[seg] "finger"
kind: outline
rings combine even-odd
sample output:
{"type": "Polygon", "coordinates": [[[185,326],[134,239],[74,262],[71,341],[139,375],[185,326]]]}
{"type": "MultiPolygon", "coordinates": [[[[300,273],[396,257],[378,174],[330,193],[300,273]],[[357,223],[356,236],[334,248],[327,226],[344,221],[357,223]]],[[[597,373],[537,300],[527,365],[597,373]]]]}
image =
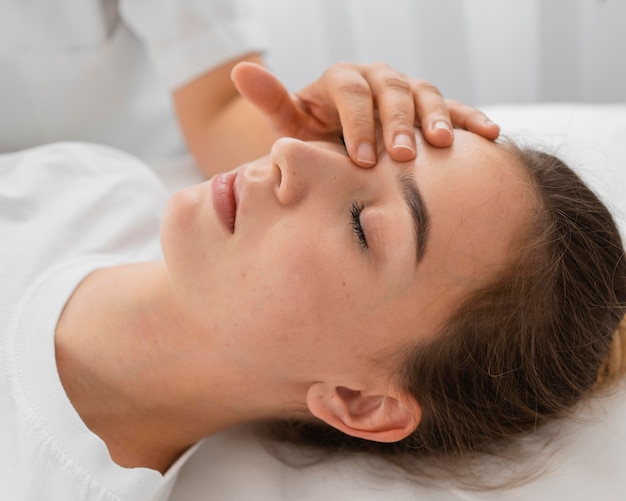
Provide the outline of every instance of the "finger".
{"type": "Polygon", "coordinates": [[[231,73],[231,78],[237,89],[242,95],[264,113],[273,128],[282,133],[289,135],[294,135],[298,127],[298,110],[287,90],[276,76],[260,65],[247,62],[241,62],[234,67],[231,73]]]}
{"type": "Polygon", "coordinates": [[[324,74],[320,83],[328,88],[328,97],[330,101],[327,105],[336,107],[339,117],[347,152],[354,163],[362,167],[372,167],[377,161],[373,94],[369,84],[356,65],[344,63],[335,65],[324,74]]]}
{"type": "Polygon", "coordinates": [[[451,145],[454,138],[451,118],[446,103],[438,89],[428,82],[421,80],[412,80],[411,86],[415,102],[415,106],[418,120],[422,130],[422,133],[427,142],[434,146],[441,147],[446,147],[451,145]]]}
{"type": "Polygon", "coordinates": [[[472,107],[453,100],[446,100],[450,116],[455,127],[462,128],[480,135],[488,139],[493,140],[498,138],[500,131],[500,127],[494,123],[482,112],[472,107]]]}
{"type": "Polygon", "coordinates": [[[403,75],[384,64],[374,64],[366,68],[366,77],[370,84],[377,106],[382,129],[385,148],[391,157],[397,161],[408,161],[414,158],[416,149],[414,128],[415,124],[415,105],[409,80],[403,75]]]}

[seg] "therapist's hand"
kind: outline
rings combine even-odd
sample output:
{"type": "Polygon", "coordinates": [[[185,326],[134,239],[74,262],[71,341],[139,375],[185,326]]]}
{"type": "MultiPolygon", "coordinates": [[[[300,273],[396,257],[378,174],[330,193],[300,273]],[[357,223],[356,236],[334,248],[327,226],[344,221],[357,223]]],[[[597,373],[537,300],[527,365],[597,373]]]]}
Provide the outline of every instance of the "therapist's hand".
{"type": "Polygon", "coordinates": [[[290,94],[276,77],[266,69],[254,63],[242,62],[233,67],[231,77],[240,93],[264,113],[277,133],[303,139],[335,138],[342,133],[349,156],[353,162],[363,167],[374,166],[377,156],[375,116],[379,118],[382,128],[385,147],[391,157],[399,162],[413,159],[416,153],[414,126],[420,126],[426,140],[435,147],[447,147],[453,143],[453,127],[463,128],[493,140],[499,136],[499,127],[487,119],[483,113],[467,105],[444,99],[436,87],[422,80],[411,79],[382,63],[364,65],[337,63],[327,70],[319,79],[295,94],[290,94]]]}

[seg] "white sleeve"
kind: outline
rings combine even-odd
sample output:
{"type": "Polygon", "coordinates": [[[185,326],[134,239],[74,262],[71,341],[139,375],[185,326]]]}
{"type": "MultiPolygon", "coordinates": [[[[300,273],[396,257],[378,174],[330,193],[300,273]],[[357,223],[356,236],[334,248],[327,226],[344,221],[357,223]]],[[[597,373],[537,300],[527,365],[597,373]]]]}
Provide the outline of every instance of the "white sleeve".
{"type": "Polygon", "coordinates": [[[120,0],[120,13],[126,24],[147,46],[159,73],[166,84],[172,89],[180,86],[205,72],[222,64],[236,57],[255,52],[262,52],[266,47],[266,39],[253,14],[253,10],[245,0],[120,0]]]}

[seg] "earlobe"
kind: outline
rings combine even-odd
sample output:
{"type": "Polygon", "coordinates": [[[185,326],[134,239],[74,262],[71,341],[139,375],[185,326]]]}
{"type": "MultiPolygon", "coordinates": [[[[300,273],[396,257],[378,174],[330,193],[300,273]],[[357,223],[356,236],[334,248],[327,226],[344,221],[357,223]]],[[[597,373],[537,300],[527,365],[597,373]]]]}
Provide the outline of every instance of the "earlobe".
{"type": "Polygon", "coordinates": [[[318,382],[310,386],[307,396],[307,404],[311,413],[328,424],[349,435],[367,440],[382,442],[395,442],[407,437],[415,430],[421,418],[421,410],[419,405],[412,396],[403,391],[394,390],[390,387],[383,393],[368,394],[364,392],[344,387],[318,382]]]}

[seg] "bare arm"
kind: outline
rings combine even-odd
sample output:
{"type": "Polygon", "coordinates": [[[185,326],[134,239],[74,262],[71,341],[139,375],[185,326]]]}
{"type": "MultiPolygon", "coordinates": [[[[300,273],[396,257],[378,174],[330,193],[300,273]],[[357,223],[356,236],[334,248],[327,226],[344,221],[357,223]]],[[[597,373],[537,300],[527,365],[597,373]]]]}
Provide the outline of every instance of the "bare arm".
{"type": "Polygon", "coordinates": [[[253,54],[230,62],[212,71],[208,72],[176,90],[173,95],[175,108],[184,137],[191,152],[202,171],[208,176],[234,168],[242,163],[267,153],[279,134],[270,128],[265,117],[256,107],[241,97],[231,80],[231,71],[238,62],[245,61],[261,63],[261,57],[253,54]]]}

